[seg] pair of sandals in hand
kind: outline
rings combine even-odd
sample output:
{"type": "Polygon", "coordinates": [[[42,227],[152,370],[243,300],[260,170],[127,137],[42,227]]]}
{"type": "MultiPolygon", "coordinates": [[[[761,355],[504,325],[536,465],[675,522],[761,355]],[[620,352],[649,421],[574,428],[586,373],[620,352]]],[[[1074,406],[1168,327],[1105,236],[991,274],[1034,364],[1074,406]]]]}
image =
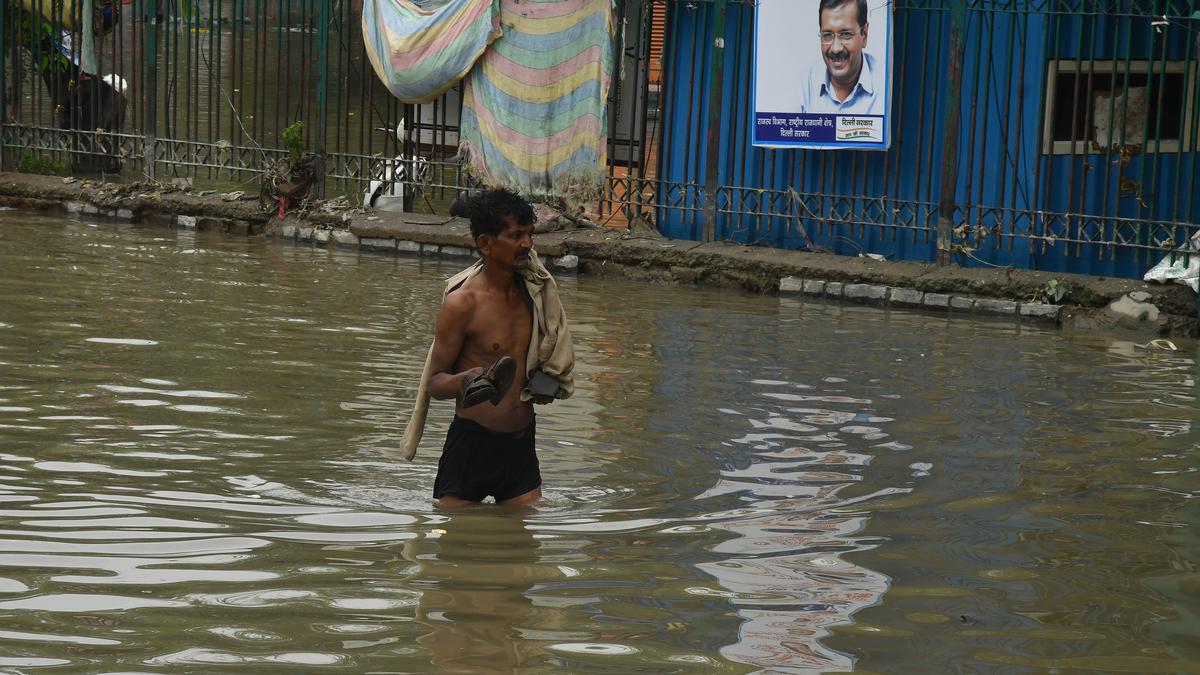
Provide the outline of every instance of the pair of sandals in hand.
{"type": "Polygon", "coordinates": [[[517,371],[517,362],[510,356],[501,356],[494,362],[475,375],[464,377],[462,381],[460,399],[462,408],[468,408],[489,401],[495,406],[499,403],[511,387],[517,371]]]}

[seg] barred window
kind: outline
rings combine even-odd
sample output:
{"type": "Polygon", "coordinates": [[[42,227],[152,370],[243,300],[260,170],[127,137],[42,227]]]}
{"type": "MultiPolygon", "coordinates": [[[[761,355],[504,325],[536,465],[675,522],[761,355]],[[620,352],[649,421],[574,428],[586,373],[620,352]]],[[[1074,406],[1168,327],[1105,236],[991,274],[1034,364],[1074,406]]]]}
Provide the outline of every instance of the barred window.
{"type": "Polygon", "coordinates": [[[1194,100],[1196,96],[1196,64],[1183,61],[1118,61],[1057,60],[1050,62],[1047,80],[1046,111],[1043,134],[1043,152],[1047,154],[1073,154],[1106,153],[1124,146],[1143,152],[1172,152],[1189,151],[1195,147],[1194,100]]]}

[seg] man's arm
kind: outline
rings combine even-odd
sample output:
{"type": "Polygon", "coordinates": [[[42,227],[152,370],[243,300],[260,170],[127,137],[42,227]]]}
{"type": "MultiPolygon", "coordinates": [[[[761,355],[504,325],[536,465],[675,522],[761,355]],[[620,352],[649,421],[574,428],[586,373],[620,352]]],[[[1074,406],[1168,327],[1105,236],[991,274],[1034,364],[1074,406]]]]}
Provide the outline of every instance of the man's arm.
{"type": "Polygon", "coordinates": [[[456,291],[447,296],[437,317],[434,343],[431,356],[431,376],[429,384],[430,395],[436,399],[454,399],[460,395],[463,378],[481,369],[477,368],[454,374],[453,369],[461,352],[473,307],[472,297],[460,291],[456,291]]]}

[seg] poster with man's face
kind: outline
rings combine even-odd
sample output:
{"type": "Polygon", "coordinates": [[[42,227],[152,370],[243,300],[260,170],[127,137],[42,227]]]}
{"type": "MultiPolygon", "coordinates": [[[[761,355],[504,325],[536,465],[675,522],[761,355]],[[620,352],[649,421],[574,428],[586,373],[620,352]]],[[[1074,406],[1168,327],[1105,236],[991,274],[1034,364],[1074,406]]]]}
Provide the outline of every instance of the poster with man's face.
{"type": "Polygon", "coordinates": [[[889,119],[891,87],[891,3],[887,0],[758,0],[756,13],[755,92],[754,144],[763,147],[838,149],[886,149],[892,140],[889,119]]]}

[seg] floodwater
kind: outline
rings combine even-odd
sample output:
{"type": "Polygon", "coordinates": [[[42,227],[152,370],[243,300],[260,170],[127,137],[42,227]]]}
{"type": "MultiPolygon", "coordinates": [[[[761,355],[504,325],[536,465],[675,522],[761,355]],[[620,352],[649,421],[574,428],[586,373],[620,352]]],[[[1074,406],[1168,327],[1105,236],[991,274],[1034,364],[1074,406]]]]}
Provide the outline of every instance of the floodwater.
{"type": "Polygon", "coordinates": [[[1117,335],[1072,335],[1015,324],[585,277],[560,280],[579,356],[577,397],[541,409],[537,433],[547,498],[536,509],[439,510],[430,501],[438,449],[452,409],[435,403],[425,441],[414,464],[394,454],[416,387],[443,280],[462,263],[320,250],[266,240],[11,213],[0,216],[0,670],[27,672],[463,672],[716,673],[897,672],[1200,672],[1196,345],[1150,352],[1117,335]]]}

